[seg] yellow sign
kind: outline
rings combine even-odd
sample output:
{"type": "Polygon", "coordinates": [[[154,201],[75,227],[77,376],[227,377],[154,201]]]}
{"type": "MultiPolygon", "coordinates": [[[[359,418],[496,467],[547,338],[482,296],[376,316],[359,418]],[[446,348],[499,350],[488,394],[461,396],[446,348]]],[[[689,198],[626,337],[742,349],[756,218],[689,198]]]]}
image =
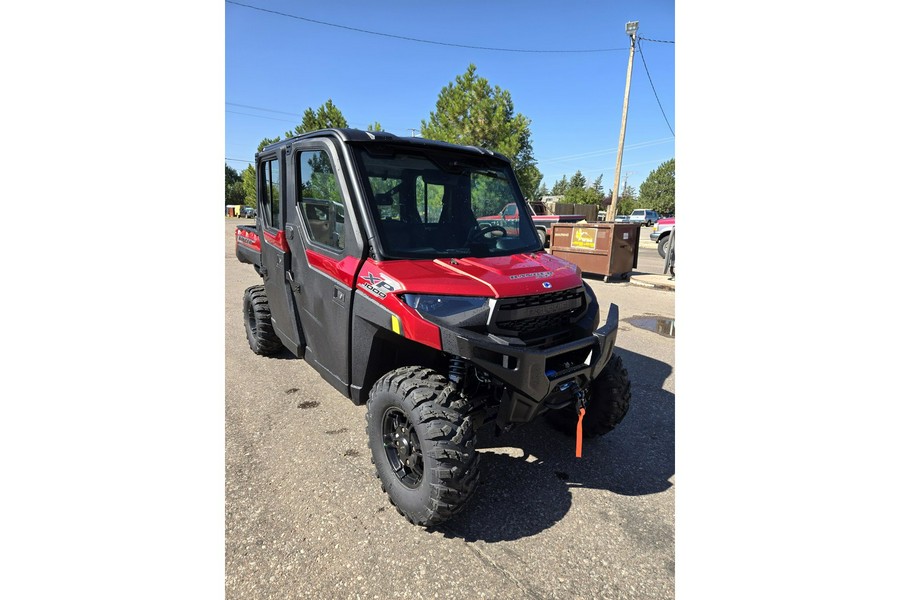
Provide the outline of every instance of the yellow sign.
{"type": "Polygon", "coordinates": [[[577,247],[594,249],[596,244],[597,229],[593,228],[574,228],[571,243],[571,247],[577,247]]]}

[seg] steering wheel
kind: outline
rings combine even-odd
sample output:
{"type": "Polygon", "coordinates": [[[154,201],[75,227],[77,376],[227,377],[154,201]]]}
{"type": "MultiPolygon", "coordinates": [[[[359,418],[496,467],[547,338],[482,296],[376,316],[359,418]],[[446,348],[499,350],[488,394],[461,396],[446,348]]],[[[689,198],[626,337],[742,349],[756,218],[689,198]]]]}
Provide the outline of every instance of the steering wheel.
{"type": "Polygon", "coordinates": [[[488,234],[495,231],[500,232],[502,236],[506,236],[507,233],[504,227],[497,225],[488,225],[484,227],[477,225],[471,230],[467,240],[467,245],[473,242],[477,237],[487,237],[488,234]]]}

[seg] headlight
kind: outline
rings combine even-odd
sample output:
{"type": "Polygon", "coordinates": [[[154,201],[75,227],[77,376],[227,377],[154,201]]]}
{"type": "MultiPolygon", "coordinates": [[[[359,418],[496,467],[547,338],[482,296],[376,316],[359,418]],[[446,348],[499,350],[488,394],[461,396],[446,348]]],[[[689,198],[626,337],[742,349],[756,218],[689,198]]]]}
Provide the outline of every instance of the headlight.
{"type": "Polygon", "coordinates": [[[419,294],[405,294],[401,296],[406,304],[420,312],[458,326],[483,325],[487,323],[490,307],[488,298],[480,297],[423,295],[419,294]]]}

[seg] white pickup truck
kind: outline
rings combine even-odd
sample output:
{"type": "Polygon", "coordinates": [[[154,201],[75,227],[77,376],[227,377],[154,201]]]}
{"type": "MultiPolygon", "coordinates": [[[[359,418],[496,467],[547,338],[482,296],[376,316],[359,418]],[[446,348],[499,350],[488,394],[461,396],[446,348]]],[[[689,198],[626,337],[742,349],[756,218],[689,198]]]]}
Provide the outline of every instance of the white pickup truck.
{"type": "Polygon", "coordinates": [[[660,219],[654,225],[650,235],[650,240],[657,242],[658,253],[661,257],[665,258],[671,233],[675,225],[675,219],[673,217],[660,219]]]}

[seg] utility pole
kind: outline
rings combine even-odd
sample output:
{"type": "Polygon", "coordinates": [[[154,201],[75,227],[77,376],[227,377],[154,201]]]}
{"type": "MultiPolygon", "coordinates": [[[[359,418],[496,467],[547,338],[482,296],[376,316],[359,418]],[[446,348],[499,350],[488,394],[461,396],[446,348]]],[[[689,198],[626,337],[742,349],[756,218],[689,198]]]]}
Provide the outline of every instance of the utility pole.
{"type": "Polygon", "coordinates": [[[410,137],[417,137],[417,135],[416,135],[419,131],[418,129],[410,128],[409,129],[410,133],[410,137]]]}
{"type": "Polygon", "coordinates": [[[628,177],[634,173],[633,171],[629,171],[624,173],[624,181],[622,187],[622,193],[624,194],[625,190],[627,189],[627,185],[628,177]]]}
{"type": "Polygon", "coordinates": [[[614,222],[617,208],[619,181],[620,183],[621,165],[625,138],[627,117],[633,60],[636,42],[636,33],[638,29],[638,21],[634,21],[626,23],[626,34],[631,38],[631,44],[626,81],[621,130],[619,141],[615,174],[615,178],[610,206],[606,216],[607,222],[614,222]]]}

